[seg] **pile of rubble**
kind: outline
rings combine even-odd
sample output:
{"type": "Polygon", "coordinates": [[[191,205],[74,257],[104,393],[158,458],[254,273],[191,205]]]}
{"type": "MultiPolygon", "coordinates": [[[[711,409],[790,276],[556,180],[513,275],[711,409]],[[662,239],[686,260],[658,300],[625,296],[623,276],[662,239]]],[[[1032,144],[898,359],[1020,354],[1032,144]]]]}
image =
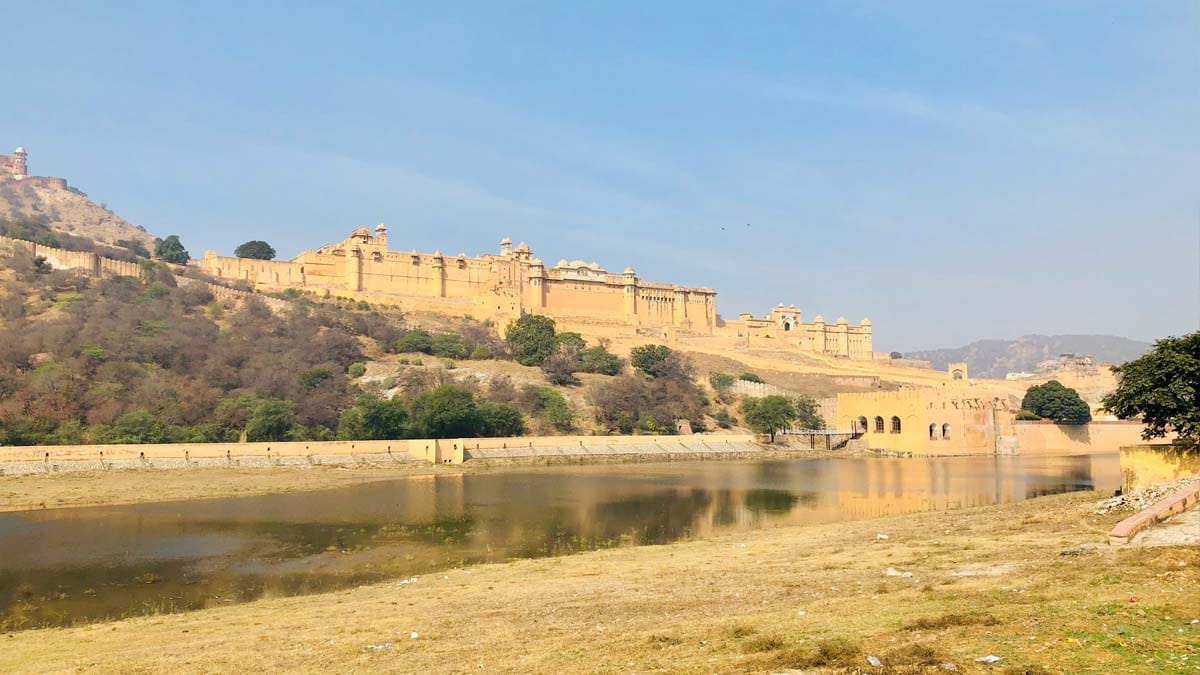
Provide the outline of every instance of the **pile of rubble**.
{"type": "Polygon", "coordinates": [[[1095,504],[1095,513],[1100,515],[1120,511],[1139,511],[1148,507],[1179,490],[1192,485],[1200,481],[1200,476],[1195,476],[1158,484],[1102,500],[1095,504]]]}

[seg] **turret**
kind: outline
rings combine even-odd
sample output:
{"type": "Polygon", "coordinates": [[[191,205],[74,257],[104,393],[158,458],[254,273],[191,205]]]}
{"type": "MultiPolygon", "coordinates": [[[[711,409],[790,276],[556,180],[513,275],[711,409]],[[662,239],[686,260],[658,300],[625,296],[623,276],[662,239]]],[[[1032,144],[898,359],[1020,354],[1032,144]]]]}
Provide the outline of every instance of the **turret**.
{"type": "Polygon", "coordinates": [[[504,237],[500,242],[500,255],[506,257],[511,256],[512,252],[512,241],[509,237],[504,237]]]}
{"type": "Polygon", "coordinates": [[[386,250],[387,248],[387,226],[383,223],[379,223],[375,229],[375,237],[378,244],[386,250]]]}

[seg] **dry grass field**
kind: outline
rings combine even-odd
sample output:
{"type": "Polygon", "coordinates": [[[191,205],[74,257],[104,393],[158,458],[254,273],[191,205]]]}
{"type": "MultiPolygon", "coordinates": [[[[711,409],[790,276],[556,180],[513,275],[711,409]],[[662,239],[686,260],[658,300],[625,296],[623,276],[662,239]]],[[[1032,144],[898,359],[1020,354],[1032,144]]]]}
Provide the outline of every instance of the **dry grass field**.
{"type": "Polygon", "coordinates": [[[1111,549],[1104,535],[1122,514],[1095,516],[1089,507],[1099,494],[1072,494],[996,506],[816,526],[769,529],[661,546],[604,550],[564,557],[481,566],[321,595],[265,599],[245,605],[0,636],[0,672],[540,672],[864,672],[1129,673],[1194,672],[1200,658],[1200,572],[1200,549],[1193,547],[1111,549]],[[1002,659],[990,667],[974,660],[989,654],[1002,659]]]}

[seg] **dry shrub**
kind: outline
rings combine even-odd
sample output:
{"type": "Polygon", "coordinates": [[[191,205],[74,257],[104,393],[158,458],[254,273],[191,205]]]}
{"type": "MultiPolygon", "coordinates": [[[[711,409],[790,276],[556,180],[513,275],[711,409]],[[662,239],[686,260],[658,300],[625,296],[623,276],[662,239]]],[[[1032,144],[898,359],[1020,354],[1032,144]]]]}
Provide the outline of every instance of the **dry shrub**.
{"type": "Polygon", "coordinates": [[[943,661],[932,648],[918,643],[914,643],[889,653],[884,659],[885,663],[893,665],[937,665],[943,661]]]}
{"type": "Polygon", "coordinates": [[[784,668],[800,669],[822,667],[861,668],[864,658],[861,648],[857,645],[844,638],[833,638],[820,641],[814,649],[792,649],[778,655],[773,665],[784,668]]]}
{"type": "Polygon", "coordinates": [[[776,635],[764,635],[747,640],[742,646],[744,651],[748,653],[753,653],[772,652],[782,649],[787,646],[786,640],[776,635]]]}
{"type": "Polygon", "coordinates": [[[907,624],[903,627],[908,630],[940,630],[957,626],[983,625],[990,626],[1000,624],[999,620],[990,614],[968,613],[951,613],[936,617],[923,617],[907,624]]]}

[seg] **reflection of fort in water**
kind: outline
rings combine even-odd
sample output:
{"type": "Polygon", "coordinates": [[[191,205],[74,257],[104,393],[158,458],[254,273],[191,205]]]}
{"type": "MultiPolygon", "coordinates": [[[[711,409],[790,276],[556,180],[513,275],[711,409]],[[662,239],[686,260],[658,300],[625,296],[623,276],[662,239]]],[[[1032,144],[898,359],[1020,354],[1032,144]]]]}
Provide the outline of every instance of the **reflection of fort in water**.
{"type": "Polygon", "coordinates": [[[0,627],[27,627],[161,609],[191,609],[266,596],[315,592],[475,563],[557,555],[618,545],[661,543],[723,531],[848,520],[926,510],[970,507],[1077,489],[1113,489],[1122,483],[1117,454],[1061,457],[853,458],[744,462],[737,461],[542,467],[493,473],[422,476],[323,491],[188,502],[0,514],[0,627]]]}

